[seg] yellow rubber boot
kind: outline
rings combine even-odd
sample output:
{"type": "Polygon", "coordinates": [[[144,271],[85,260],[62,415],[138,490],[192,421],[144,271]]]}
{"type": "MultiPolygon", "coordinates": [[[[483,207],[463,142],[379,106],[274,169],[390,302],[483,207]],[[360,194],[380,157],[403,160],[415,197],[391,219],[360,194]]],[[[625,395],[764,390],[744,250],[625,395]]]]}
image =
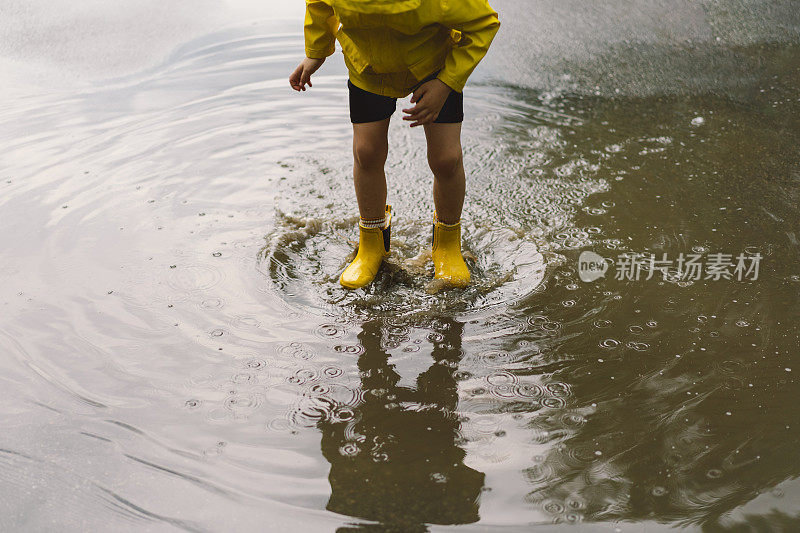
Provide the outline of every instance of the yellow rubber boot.
{"type": "Polygon", "coordinates": [[[445,280],[456,287],[464,287],[470,283],[470,273],[461,253],[461,226],[460,222],[453,224],[445,224],[439,221],[434,214],[432,250],[432,255],[434,267],[434,278],[445,280]]]}
{"type": "Polygon", "coordinates": [[[345,268],[340,277],[340,284],[347,289],[357,289],[365,286],[373,281],[384,258],[390,252],[391,206],[387,205],[385,209],[386,215],[386,222],[384,228],[365,228],[359,222],[359,243],[356,258],[345,268]]]}

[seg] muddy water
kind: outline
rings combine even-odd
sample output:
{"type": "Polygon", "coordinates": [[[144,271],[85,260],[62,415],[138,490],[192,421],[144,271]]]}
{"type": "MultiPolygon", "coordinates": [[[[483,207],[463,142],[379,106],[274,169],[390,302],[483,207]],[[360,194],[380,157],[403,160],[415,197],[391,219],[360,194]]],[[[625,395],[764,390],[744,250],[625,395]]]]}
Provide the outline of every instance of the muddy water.
{"type": "Polygon", "coordinates": [[[158,66],[79,89],[51,87],[2,102],[1,228],[0,356],[0,530],[66,530],[315,531],[354,530],[426,531],[451,523],[472,531],[522,531],[534,524],[557,529],[577,523],[586,531],[656,531],[679,527],[717,531],[759,526],[776,531],[797,529],[800,420],[797,406],[798,234],[800,187],[798,47],[777,43],[723,50],[758,69],[742,77],[734,61],[714,83],[688,88],[632,81],[620,91],[574,79],[551,84],[502,72],[513,39],[503,40],[465,96],[464,145],[469,184],[465,209],[465,249],[475,282],[464,291],[445,290],[430,282],[429,243],[432,203],[422,135],[394,120],[387,171],[395,214],[392,255],[369,290],[346,292],[336,282],[356,239],[344,66],[337,57],[324,66],[310,92],[290,92],[285,78],[302,46],[294,26],[261,23],[235,26],[189,40],[158,66]],[[578,273],[578,255],[588,249],[609,260],[639,254],[761,254],[757,279],[689,279],[678,271],[643,270],[637,279],[616,279],[613,265],[603,278],[584,283],[578,273]]]}

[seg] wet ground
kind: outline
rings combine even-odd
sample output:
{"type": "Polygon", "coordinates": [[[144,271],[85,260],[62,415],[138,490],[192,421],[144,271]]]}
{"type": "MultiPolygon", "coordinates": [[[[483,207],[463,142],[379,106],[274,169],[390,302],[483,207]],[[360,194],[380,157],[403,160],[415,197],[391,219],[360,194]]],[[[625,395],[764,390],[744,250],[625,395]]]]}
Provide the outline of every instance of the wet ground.
{"type": "MultiPolygon", "coordinates": [[[[798,356],[800,177],[800,57],[796,27],[779,1],[760,19],[742,2],[741,17],[706,3],[710,23],[688,13],[666,25],[653,41],[575,37],[588,45],[559,52],[565,33],[524,32],[525,15],[499,2],[505,32],[465,93],[464,151],[468,178],[464,245],[475,283],[466,290],[444,290],[430,281],[429,245],[432,204],[422,133],[394,120],[387,171],[394,214],[393,253],[370,289],[348,293],[336,283],[356,240],[345,70],[338,55],[325,64],[307,94],[290,91],[286,78],[302,52],[297,22],[240,22],[189,38],[157,65],[76,85],[14,85],[14,97],[0,102],[0,228],[0,347],[0,529],[5,530],[270,531],[446,531],[512,531],[577,529],[581,531],[792,531],[800,528],[798,356]],[[578,257],[589,250],[610,261],[604,278],[582,281],[578,257]],[[732,265],[694,275],[676,263],[680,256],[696,256],[705,268],[716,257],[732,265]],[[513,70],[513,50],[542,69],[513,70]],[[676,262],[649,265],[647,255],[676,262]],[[739,253],[749,269],[735,270],[739,253]]],[[[665,8],[644,3],[626,24],[659,20],[665,8]]],[[[600,7],[576,17],[611,16],[600,7]]]]}

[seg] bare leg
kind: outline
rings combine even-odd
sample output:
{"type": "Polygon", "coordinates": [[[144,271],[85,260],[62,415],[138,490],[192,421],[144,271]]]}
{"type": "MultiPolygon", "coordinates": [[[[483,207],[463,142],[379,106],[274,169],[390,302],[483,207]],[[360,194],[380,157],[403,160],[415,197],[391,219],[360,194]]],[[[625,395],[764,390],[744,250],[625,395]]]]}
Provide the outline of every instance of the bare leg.
{"type": "Polygon", "coordinates": [[[383,217],[387,194],[387,190],[384,167],[388,153],[388,129],[390,118],[381,121],[353,124],[354,183],[360,216],[365,219],[378,219],[383,217]]]}
{"type": "Polygon", "coordinates": [[[434,175],[433,194],[437,216],[440,221],[446,224],[454,224],[460,220],[462,211],[465,193],[465,175],[460,137],[461,129],[461,123],[434,123],[424,125],[427,143],[429,165],[434,175]]]}

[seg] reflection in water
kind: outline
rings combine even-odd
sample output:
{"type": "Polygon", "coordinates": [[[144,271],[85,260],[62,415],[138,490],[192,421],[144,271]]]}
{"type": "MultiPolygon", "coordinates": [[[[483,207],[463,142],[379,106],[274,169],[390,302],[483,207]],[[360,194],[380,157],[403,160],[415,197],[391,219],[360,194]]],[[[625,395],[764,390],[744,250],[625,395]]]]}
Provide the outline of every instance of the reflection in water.
{"type": "Polygon", "coordinates": [[[364,400],[354,408],[348,408],[319,423],[322,434],[322,453],[331,464],[329,478],[332,493],[326,508],[337,513],[378,521],[405,531],[425,530],[424,523],[447,524],[471,523],[478,520],[478,498],[483,486],[484,474],[464,465],[465,452],[456,445],[460,420],[455,413],[458,397],[455,375],[461,355],[462,324],[449,319],[442,319],[440,331],[428,336],[433,345],[431,366],[417,377],[416,388],[398,385],[401,378],[391,363],[383,344],[382,320],[367,321],[358,337],[364,350],[357,360],[364,400]]]}

